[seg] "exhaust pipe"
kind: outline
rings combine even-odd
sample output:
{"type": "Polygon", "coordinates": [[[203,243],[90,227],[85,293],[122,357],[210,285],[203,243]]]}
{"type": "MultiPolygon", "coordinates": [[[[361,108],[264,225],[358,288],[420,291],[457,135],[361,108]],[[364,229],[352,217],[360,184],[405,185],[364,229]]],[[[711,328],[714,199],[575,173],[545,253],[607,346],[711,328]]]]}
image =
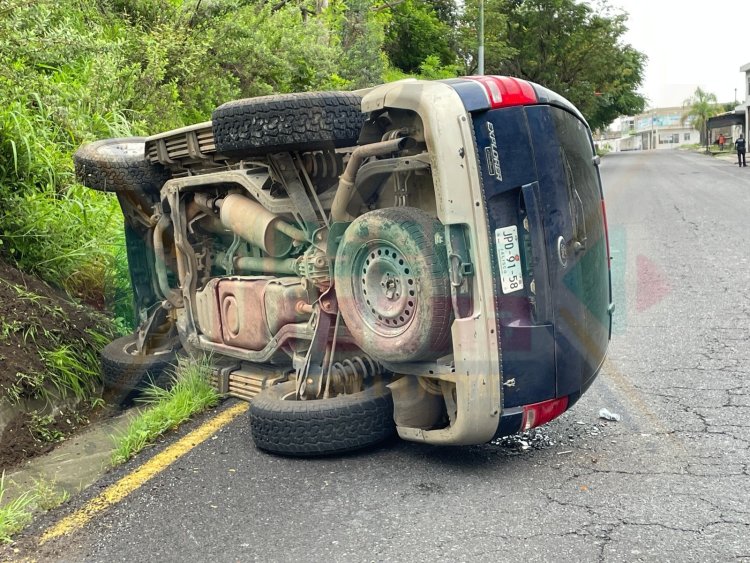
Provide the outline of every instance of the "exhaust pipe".
{"type": "Polygon", "coordinates": [[[346,210],[353,196],[357,172],[365,159],[374,156],[378,156],[398,151],[414,144],[414,140],[410,137],[401,137],[401,138],[383,141],[362,146],[354,150],[351,155],[344,172],[339,179],[339,184],[331,208],[331,220],[337,222],[347,222],[355,219],[346,210]]]}

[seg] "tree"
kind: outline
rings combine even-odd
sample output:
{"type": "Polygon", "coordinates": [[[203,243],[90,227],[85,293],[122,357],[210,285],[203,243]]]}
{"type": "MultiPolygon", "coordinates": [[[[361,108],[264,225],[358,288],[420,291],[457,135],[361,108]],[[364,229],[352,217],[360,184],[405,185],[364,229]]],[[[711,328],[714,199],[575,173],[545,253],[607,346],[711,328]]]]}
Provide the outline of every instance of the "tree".
{"type": "Polygon", "coordinates": [[[372,86],[381,82],[387,65],[387,59],[383,51],[384,31],[386,15],[380,11],[376,0],[330,0],[325,16],[339,41],[342,55],[337,62],[340,75],[354,88],[372,86]]]}
{"type": "MultiPolygon", "coordinates": [[[[484,17],[485,68],[488,72],[502,68],[503,62],[516,55],[518,50],[508,44],[505,30],[507,22],[504,10],[505,8],[506,0],[484,0],[485,19],[484,17]]],[[[473,74],[477,71],[478,65],[477,53],[478,47],[478,40],[479,0],[468,0],[458,23],[456,47],[459,61],[463,65],[462,74],[467,75],[473,74]]]]}
{"type": "MultiPolygon", "coordinates": [[[[443,66],[455,64],[456,56],[452,43],[453,33],[451,27],[439,18],[430,3],[419,0],[406,0],[391,7],[391,19],[386,28],[386,35],[384,49],[393,65],[406,73],[416,73],[428,57],[434,56],[438,58],[443,66]]],[[[448,16],[443,12],[444,18],[448,16]]]]}
{"type": "Polygon", "coordinates": [[[620,115],[634,114],[643,110],[646,100],[636,91],[642,80],[646,56],[622,41],[626,28],[627,15],[623,13],[611,13],[603,2],[597,12],[587,4],[571,0],[498,0],[485,3],[485,13],[489,17],[485,24],[485,36],[495,41],[504,41],[509,48],[499,61],[489,53],[484,64],[488,74],[505,74],[527,79],[547,87],[566,97],[580,109],[593,129],[607,125],[620,115]],[[502,30],[496,27],[497,23],[505,26],[502,30]]]}
{"type": "Polygon", "coordinates": [[[694,128],[700,132],[702,142],[708,145],[707,123],[709,118],[719,113],[720,107],[717,103],[717,99],[715,95],[697,87],[693,95],[684,102],[690,108],[682,115],[681,122],[684,124],[689,121],[694,128]]]}

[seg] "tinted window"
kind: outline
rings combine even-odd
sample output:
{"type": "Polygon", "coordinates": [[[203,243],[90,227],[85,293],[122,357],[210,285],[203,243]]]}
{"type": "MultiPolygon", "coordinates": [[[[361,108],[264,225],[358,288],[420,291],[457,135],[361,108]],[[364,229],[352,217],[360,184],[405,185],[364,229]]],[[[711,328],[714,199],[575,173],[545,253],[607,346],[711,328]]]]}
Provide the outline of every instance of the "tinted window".
{"type": "Polygon", "coordinates": [[[564,110],[553,108],[552,113],[560,143],[561,158],[564,167],[575,240],[582,245],[577,262],[581,278],[581,300],[585,307],[587,333],[590,339],[587,345],[587,360],[590,364],[588,369],[595,369],[604,356],[609,334],[609,308],[610,299],[605,228],[602,210],[602,196],[598,171],[593,162],[593,149],[586,126],[578,119],[564,110]]]}

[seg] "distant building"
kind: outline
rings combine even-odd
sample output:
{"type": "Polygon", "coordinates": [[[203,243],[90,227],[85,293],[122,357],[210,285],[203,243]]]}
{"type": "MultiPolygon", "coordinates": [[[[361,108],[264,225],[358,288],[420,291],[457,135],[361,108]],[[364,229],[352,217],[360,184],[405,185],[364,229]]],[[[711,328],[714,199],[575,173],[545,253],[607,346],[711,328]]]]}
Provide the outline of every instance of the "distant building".
{"type": "Polygon", "coordinates": [[[740,67],[740,72],[745,73],[745,83],[746,87],[745,90],[744,103],[737,107],[738,110],[744,111],[744,126],[743,133],[747,132],[750,125],[750,62],[740,67]]]}
{"type": "Polygon", "coordinates": [[[677,148],[683,145],[698,144],[701,139],[700,132],[694,129],[690,119],[682,123],[682,117],[687,109],[681,107],[656,108],[635,116],[623,117],[611,127],[607,134],[597,141],[597,145],[612,151],[645,150],[656,149],[670,149],[677,148]],[[612,130],[617,133],[613,137],[612,130]]]}
{"type": "Polygon", "coordinates": [[[745,106],[739,105],[732,111],[726,112],[713,116],[708,119],[709,138],[710,143],[715,144],[720,135],[724,136],[726,145],[732,145],[737,136],[742,133],[745,126],[746,117],[745,106]]]}

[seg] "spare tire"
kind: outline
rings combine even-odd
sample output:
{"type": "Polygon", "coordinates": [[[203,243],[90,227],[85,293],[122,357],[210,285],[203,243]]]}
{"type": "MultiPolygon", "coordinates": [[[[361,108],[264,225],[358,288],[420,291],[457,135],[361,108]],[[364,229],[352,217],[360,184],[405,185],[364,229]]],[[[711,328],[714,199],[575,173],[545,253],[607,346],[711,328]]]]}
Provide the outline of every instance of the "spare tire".
{"type": "Polygon", "coordinates": [[[376,360],[395,362],[408,362],[434,360],[450,352],[452,312],[447,253],[442,223],[417,208],[399,207],[377,210],[361,215],[346,230],[338,248],[335,266],[335,286],[339,309],[348,329],[359,347],[376,360]]]}
{"type": "Polygon", "coordinates": [[[229,102],[215,109],[212,115],[212,124],[217,153],[256,155],[278,152],[320,150],[355,145],[365,118],[360,109],[361,98],[353,93],[332,91],[274,95],[245,99],[229,102]]]}
{"type": "Polygon", "coordinates": [[[73,156],[76,179],[85,186],[99,191],[110,192],[136,191],[158,194],[162,186],[170,177],[169,171],[159,163],[152,164],[145,158],[145,137],[130,137],[101,140],[82,146],[73,156]]]}
{"type": "Polygon", "coordinates": [[[168,387],[172,380],[173,368],[176,362],[176,350],[172,349],[150,354],[137,354],[136,349],[136,335],[132,334],[117,339],[111,342],[102,349],[100,357],[101,361],[102,378],[106,395],[112,403],[122,406],[128,406],[151,384],[164,388],[168,387]]]}
{"type": "Polygon", "coordinates": [[[396,430],[393,415],[393,404],[390,391],[383,382],[377,383],[360,392],[327,399],[296,401],[296,384],[292,381],[274,385],[262,391],[252,400],[249,412],[253,439],[258,448],[273,453],[296,456],[320,456],[348,452],[376,444],[393,436],[396,430]]]}

